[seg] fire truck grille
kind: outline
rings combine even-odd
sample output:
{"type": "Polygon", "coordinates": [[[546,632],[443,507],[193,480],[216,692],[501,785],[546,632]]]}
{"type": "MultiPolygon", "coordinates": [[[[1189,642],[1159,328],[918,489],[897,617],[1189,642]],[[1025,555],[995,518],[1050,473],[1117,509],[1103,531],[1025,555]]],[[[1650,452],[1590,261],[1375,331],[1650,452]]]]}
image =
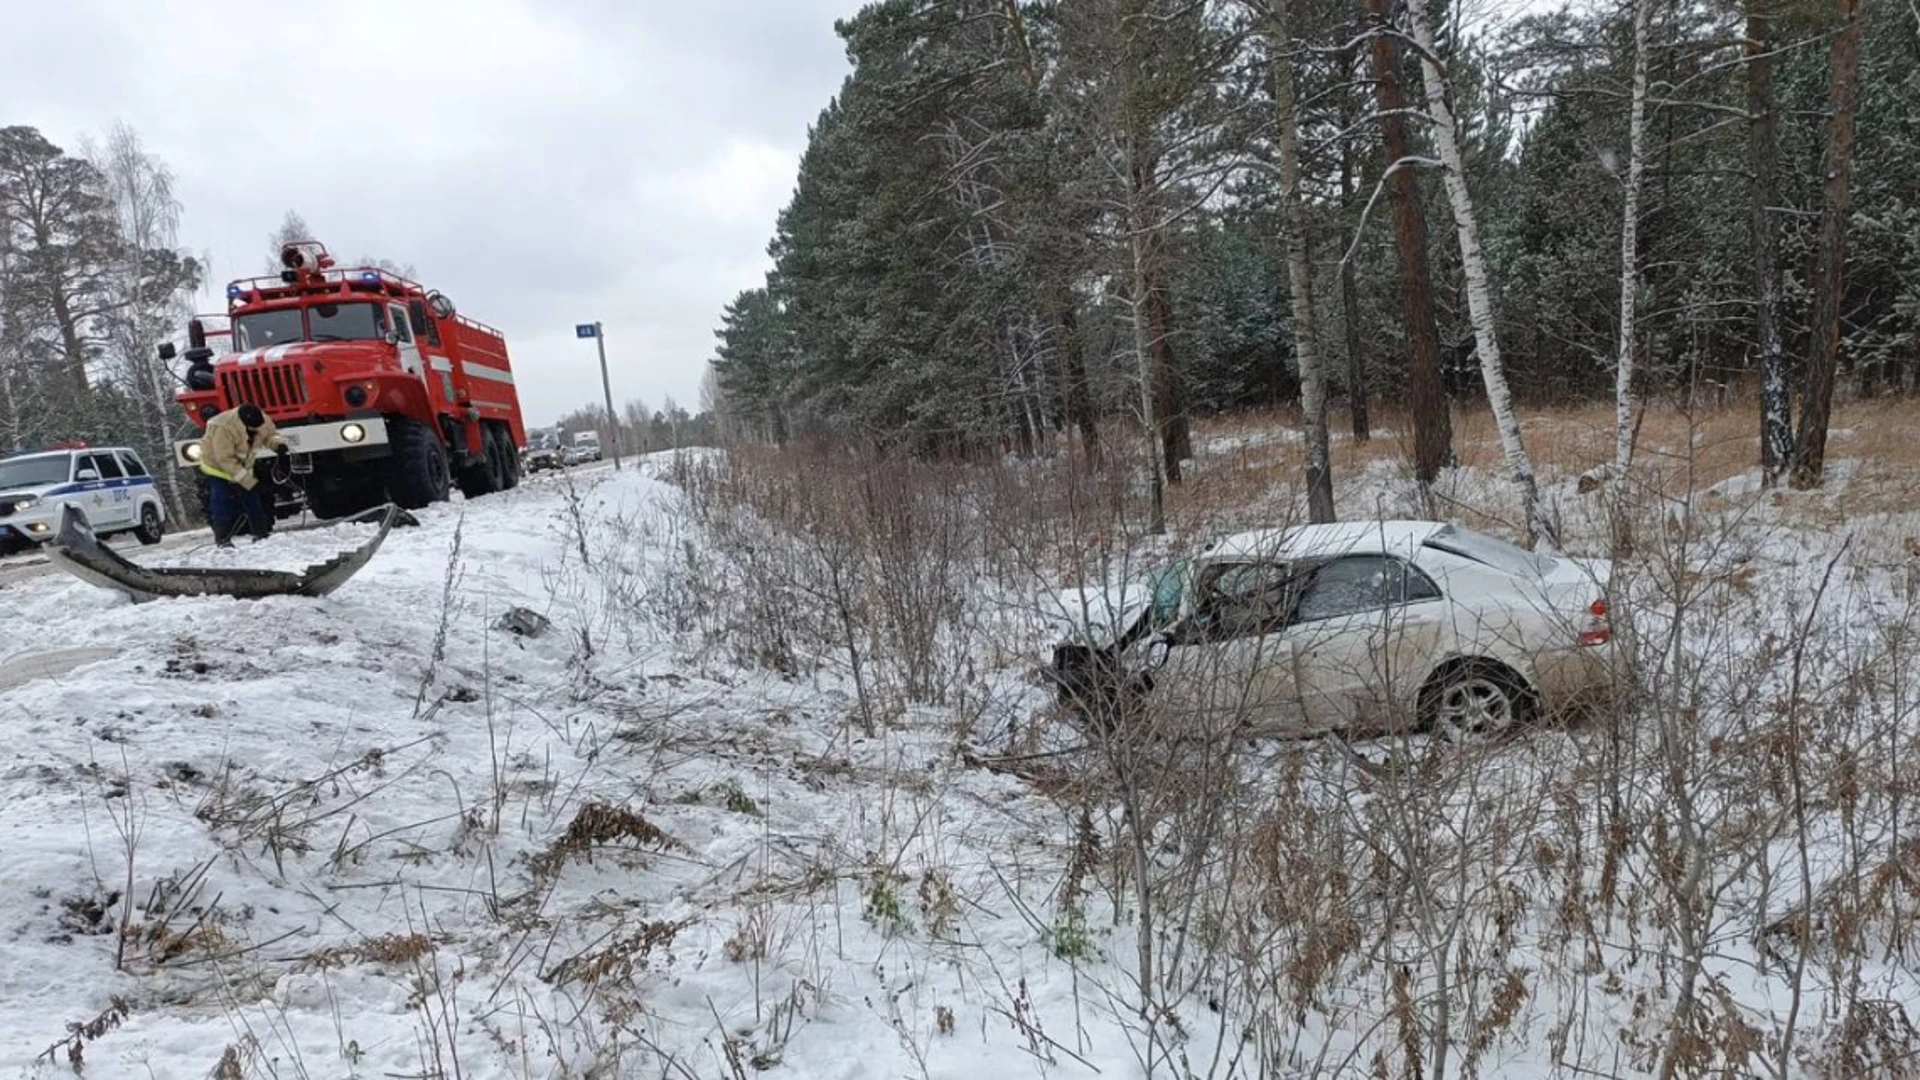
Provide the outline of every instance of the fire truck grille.
{"type": "Polygon", "coordinates": [[[232,406],[248,403],[257,405],[269,413],[298,409],[305,404],[307,395],[303,369],[298,364],[262,365],[244,367],[222,373],[221,389],[225,400],[232,406]]]}

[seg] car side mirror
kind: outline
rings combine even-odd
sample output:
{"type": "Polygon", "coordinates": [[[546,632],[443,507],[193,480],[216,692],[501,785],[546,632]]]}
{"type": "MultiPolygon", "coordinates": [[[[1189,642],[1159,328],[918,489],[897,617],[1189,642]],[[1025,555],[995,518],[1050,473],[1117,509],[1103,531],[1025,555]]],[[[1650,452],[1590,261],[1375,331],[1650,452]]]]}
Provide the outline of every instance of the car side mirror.
{"type": "Polygon", "coordinates": [[[96,470],[89,468],[83,468],[76,473],[76,482],[88,482],[97,481],[101,478],[96,470]]]}
{"type": "Polygon", "coordinates": [[[398,345],[401,339],[397,331],[389,329],[383,335],[383,339],[387,345],[398,345]]]}

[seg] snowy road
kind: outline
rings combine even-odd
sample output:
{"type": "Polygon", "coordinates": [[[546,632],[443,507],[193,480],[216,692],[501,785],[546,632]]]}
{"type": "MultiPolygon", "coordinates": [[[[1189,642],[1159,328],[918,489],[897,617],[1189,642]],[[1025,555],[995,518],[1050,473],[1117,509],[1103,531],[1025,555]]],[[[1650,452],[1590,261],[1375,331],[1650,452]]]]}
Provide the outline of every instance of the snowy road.
{"type": "MultiPolygon", "coordinates": [[[[116,537],[108,542],[125,555],[140,562],[143,552],[157,554],[173,553],[209,543],[211,536],[205,528],[167,534],[158,546],[146,547],[129,537],[116,537]]],[[[37,552],[28,552],[0,559],[0,589],[54,572],[45,555],[37,552]]]]}
{"type": "MultiPolygon", "coordinates": [[[[203,547],[211,541],[210,533],[204,527],[176,532],[170,531],[160,544],[150,547],[143,546],[130,537],[116,537],[108,542],[136,562],[147,557],[184,552],[203,547]]],[[[44,554],[36,551],[0,558],[0,588],[55,572],[44,554]]],[[[585,478],[613,467],[609,461],[575,468],[565,473],[550,472],[526,478],[528,484],[554,484],[563,475],[585,478]]]]}

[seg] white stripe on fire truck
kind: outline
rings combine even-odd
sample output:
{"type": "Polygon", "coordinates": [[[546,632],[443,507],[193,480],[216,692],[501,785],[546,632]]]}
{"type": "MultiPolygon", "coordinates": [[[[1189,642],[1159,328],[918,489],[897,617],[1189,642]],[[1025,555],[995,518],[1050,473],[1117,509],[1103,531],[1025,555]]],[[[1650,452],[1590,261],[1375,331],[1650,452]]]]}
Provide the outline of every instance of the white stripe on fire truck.
{"type": "Polygon", "coordinates": [[[506,370],[488,367],[468,362],[463,365],[465,373],[474,377],[512,385],[515,381],[512,373],[506,370]]]}
{"type": "Polygon", "coordinates": [[[428,358],[434,370],[445,372],[451,372],[453,369],[452,361],[448,358],[439,356],[429,356],[428,358]]]}

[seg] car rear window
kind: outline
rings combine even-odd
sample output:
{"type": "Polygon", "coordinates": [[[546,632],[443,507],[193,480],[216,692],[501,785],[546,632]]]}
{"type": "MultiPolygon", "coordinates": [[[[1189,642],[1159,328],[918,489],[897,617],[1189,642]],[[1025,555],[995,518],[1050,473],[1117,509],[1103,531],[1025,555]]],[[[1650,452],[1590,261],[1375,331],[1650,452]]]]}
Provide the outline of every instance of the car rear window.
{"type": "Polygon", "coordinates": [[[1470,560],[1516,576],[1543,576],[1555,567],[1554,559],[1529,552],[1517,546],[1479,532],[1455,526],[1449,526],[1427,539],[1425,546],[1470,560]]]}

